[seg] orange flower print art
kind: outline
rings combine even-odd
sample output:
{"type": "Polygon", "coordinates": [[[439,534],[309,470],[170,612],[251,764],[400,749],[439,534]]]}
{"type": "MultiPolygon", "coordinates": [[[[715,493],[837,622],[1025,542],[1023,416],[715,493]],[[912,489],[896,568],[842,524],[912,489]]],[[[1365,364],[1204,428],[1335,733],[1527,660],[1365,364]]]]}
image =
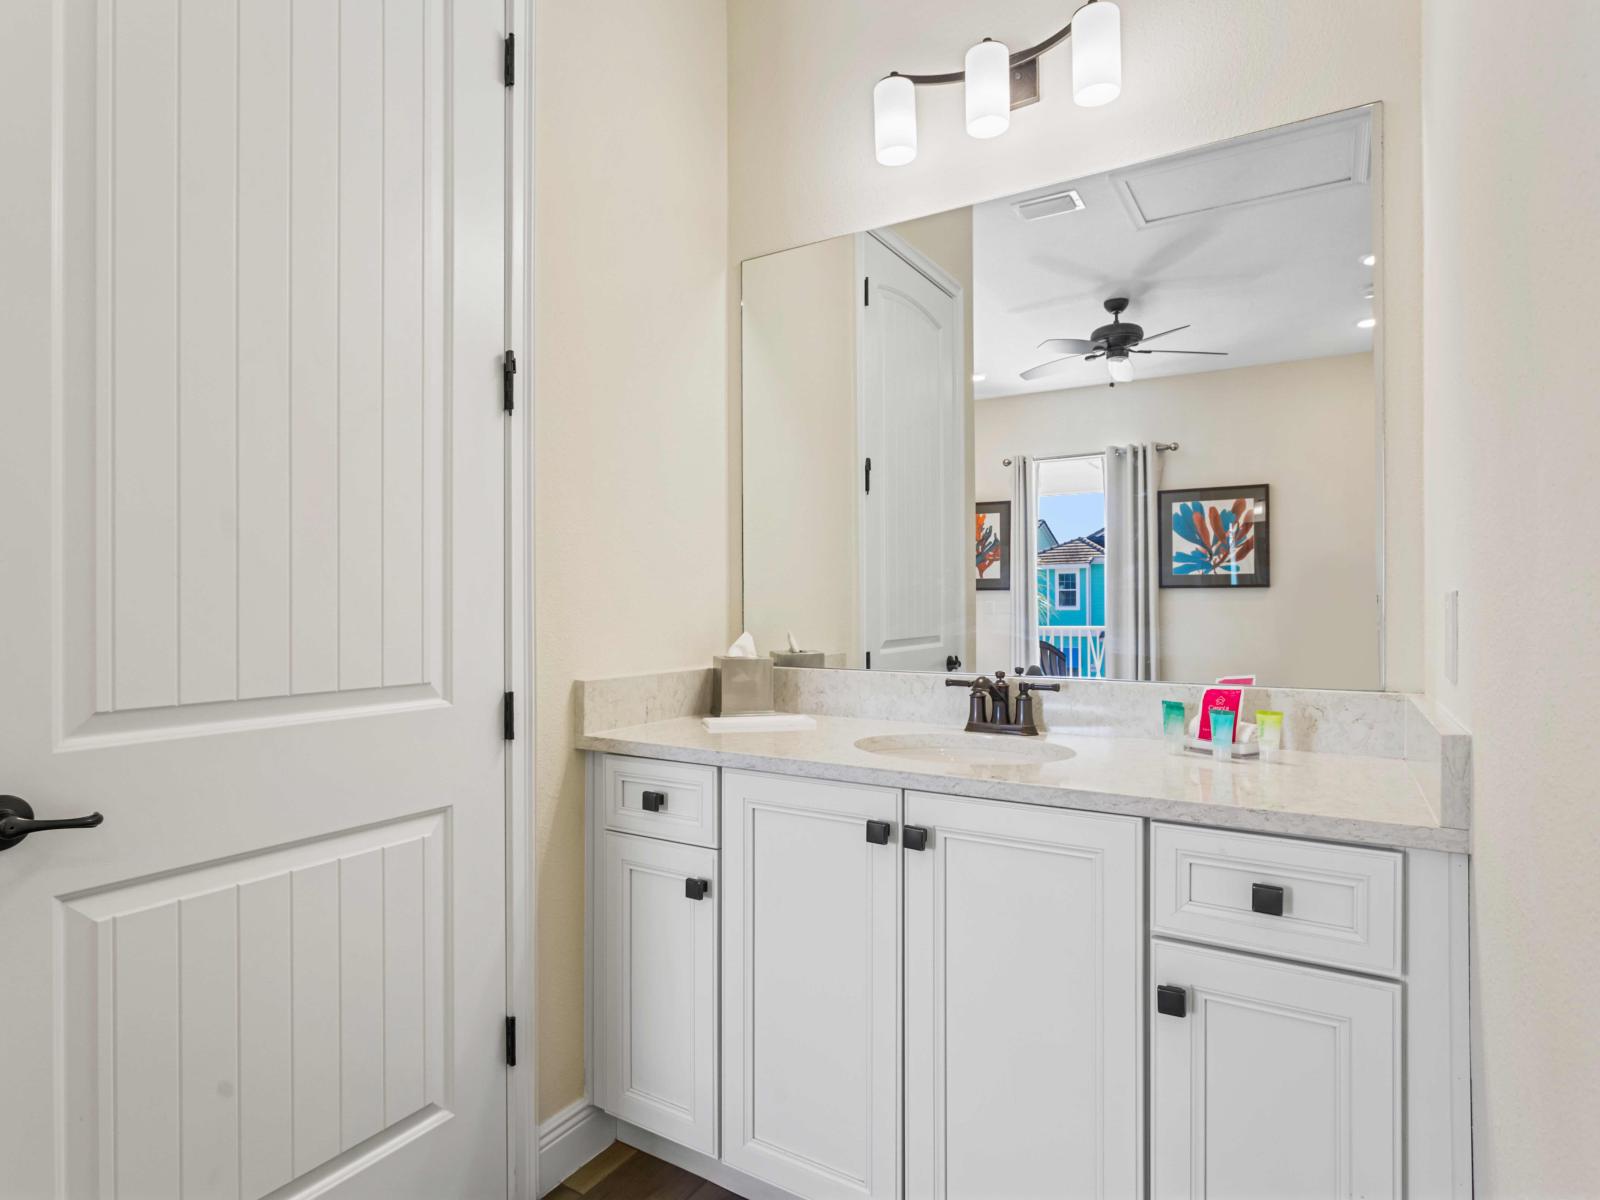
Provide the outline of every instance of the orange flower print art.
{"type": "Polygon", "coordinates": [[[1162,587],[1269,587],[1268,567],[1267,484],[1245,488],[1222,488],[1161,492],[1160,511],[1165,515],[1161,530],[1162,587]]]}
{"type": "Polygon", "coordinates": [[[1008,590],[1010,586],[1010,502],[981,502],[976,506],[975,529],[975,571],[976,587],[980,590],[1008,590]]]}

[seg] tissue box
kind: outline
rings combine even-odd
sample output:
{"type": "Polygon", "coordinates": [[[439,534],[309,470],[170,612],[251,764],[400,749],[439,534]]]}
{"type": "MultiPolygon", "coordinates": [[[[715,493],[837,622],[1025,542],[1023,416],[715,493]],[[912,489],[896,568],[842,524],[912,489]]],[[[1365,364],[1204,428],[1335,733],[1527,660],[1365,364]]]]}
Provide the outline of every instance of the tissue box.
{"type": "Polygon", "coordinates": [[[772,711],[774,706],[773,677],[773,661],[767,658],[742,658],[714,656],[713,715],[723,716],[772,711]]]}

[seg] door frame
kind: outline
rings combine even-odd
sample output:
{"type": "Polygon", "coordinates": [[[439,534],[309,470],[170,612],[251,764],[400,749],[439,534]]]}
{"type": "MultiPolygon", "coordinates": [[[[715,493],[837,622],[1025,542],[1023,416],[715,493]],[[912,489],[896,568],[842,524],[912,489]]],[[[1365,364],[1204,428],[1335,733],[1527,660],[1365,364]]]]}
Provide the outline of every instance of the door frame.
{"type": "MultiPolygon", "coordinates": [[[[964,407],[968,383],[965,340],[966,298],[961,283],[902,237],[886,227],[854,234],[854,293],[860,297],[866,287],[869,240],[874,240],[950,297],[954,306],[955,326],[952,387],[957,404],[964,407]]],[[[865,356],[862,352],[866,334],[865,304],[855,304],[853,330],[854,346],[856,463],[862,462],[866,437],[862,397],[866,378],[865,356]]],[[[855,507],[857,631],[864,654],[871,655],[866,647],[868,600],[865,583],[868,566],[866,540],[863,534],[863,496],[857,491],[855,507]]],[[[972,629],[968,627],[969,612],[965,596],[966,555],[958,555],[957,561],[962,569],[962,648],[965,652],[972,629]]],[[[962,434],[962,478],[970,476],[972,466],[962,434]]],[[[970,522],[971,514],[967,512],[964,519],[970,522]]]]}
{"type": "Polygon", "coordinates": [[[516,1065],[506,1067],[507,1193],[509,1200],[538,1200],[536,955],[534,941],[536,927],[535,778],[535,524],[534,519],[535,423],[531,417],[535,398],[532,379],[534,187],[534,0],[505,0],[506,30],[515,35],[515,84],[506,89],[506,347],[516,354],[522,369],[512,380],[514,408],[508,416],[505,448],[507,569],[506,574],[506,690],[516,697],[515,738],[507,755],[506,860],[506,1011],[519,1033],[516,1065]]]}

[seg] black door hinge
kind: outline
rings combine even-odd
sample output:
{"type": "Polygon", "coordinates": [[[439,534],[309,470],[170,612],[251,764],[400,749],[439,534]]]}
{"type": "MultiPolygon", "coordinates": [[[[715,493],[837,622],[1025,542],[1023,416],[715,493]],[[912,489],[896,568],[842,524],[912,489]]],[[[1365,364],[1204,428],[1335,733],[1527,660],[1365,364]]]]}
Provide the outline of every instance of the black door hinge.
{"type": "Polygon", "coordinates": [[[517,1066],[516,1039],[516,1017],[508,1015],[505,1019],[505,1060],[507,1066],[512,1067],[517,1066]]]}
{"type": "Polygon", "coordinates": [[[865,657],[865,668],[870,671],[871,668],[871,652],[866,652],[865,657]]]}
{"type": "Polygon", "coordinates": [[[870,277],[863,277],[863,302],[864,306],[870,306],[870,277]]]}
{"type": "Polygon", "coordinates": [[[507,350],[503,357],[502,373],[503,377],[503,412],[510,413],[514,411],[514,380],[517,370],[517,365],[514,351],[507,350]]]}
{"type": "Polygon", "coordinates": [[[865,493],[870,494],[871,487],[872,461],[870,457],[865,458],[864,477],[865,493]]]}
{"type": "Polygon", "coordinates": [[[515,716],[514,693],[508,690],[504,695],[504,701],[503,718],[504,722],[503,735],[505,740],[510,741],[515,740],[515,733],[516,725],[515,716]]]}
{"type": "Polygon", "coordinates": [[[507,33],[504,42],[504,64],[503,71],[504,85],[511,88],[515,82],[515,38],[514,33],[507,33]]]}

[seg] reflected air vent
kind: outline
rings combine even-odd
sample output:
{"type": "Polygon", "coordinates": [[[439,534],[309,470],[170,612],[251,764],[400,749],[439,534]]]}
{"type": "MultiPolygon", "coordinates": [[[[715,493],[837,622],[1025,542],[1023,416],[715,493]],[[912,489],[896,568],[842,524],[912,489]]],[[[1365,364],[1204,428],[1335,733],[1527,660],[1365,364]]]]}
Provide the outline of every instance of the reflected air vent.
{"type": "Polygon", "coordinates": [[[1080,195],[1076,189],[1067,189],[1062,191],[1017,202],[1013,205],[1021,219],[1030,221],[1081,210],[1085,207],[1080,195]]]}

